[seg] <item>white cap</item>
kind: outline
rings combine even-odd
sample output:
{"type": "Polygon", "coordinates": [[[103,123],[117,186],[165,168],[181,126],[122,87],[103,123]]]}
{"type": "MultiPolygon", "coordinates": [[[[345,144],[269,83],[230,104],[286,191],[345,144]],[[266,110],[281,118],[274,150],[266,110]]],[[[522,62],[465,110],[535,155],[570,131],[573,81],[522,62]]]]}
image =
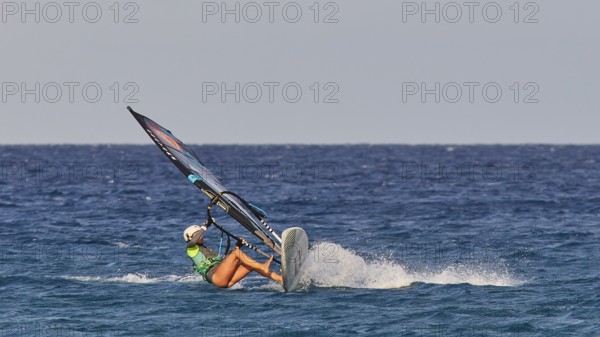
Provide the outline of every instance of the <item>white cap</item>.
{"type": "Polygon", "coordinates": [[[205,225],[201,227],[197,225],[192,225],[185,229],[185,230],[183,234],[185,242],[189,242],[191,241],[195,244],[197,241],[203,234],[206,229],[205,225]]]}

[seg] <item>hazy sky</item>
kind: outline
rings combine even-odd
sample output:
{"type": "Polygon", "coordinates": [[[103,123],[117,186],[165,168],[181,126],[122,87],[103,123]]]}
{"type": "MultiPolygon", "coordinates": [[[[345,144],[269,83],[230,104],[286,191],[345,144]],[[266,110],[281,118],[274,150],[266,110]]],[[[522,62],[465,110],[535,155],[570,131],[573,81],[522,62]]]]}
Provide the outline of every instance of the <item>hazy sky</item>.
{"type": "Polygon", "coordinates": [[[420,8],[421,1],[321,1],[315,6],[313,1],[236,2],[229,1],[225,9],[217,2],[143,0],[135,2],[45,2],[2,2],[0,28],[0,144],[37,143],[151,143],[126,109],[127,105],[159,122],[189,143],[599,143],[600,50],[599,1],[520,1],[426,2],[426,8],[420,8]]]}

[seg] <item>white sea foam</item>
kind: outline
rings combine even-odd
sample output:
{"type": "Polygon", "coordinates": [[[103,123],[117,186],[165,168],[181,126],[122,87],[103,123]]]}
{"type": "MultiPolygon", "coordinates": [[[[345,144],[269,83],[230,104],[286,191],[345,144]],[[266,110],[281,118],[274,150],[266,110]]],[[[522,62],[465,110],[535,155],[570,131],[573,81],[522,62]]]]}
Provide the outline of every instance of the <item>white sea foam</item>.
{"type": "Polygon", "coordinates": [[[185,283],[198,282],[203,282],[202,277],[195,275],[185,275],[181,276],[177,275],[170,275],[159,277],[150,277],[146,275],[137,273],[133,274],[132,273],[122,276],[111,277],[91,276],[63,276],[62,279],[72,280],[80,282],[108,282],[127,283],[146,284],[170,282],[181,282],[185,283]]]}
{"type": "Polygon", "coordinates": [[[126,243],[118,241],[119,242],[112,243],[115,245],[119,248],[128,248],[131,246],[127,243],[126,243]]]}
{"type": "Polygon", "coordinates": [[[469,284],[477,286],[517,286],[524,283],[512,276],[504,265],[484,265],[452,264],[432,272],[418,272],[410,271],[403,265],[390,259],[382,259],[375,261],[368,261],[354,252],[332,243],[324,242],[313,246],[309,252],[303,281],[320,287],[340,287],[378,289],[386,289],[407,287],[414,283],[447,284],[469,284]],[[334,252],[324,258],[323,251],[334,252]]]}

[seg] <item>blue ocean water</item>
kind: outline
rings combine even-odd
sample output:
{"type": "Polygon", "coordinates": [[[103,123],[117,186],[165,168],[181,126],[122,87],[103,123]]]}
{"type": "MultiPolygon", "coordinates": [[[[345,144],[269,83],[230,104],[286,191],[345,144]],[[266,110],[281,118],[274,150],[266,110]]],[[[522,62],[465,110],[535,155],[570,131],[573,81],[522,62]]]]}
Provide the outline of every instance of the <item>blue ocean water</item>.
{"type": "MultiPolygon", "coordinates": [[[[269,212],[269,224],[279,231],[292,226],[305,227],[312,244],[302,292],[284,293],[281,287],[253,274],[231,289],[217,289],[194,275],[185,253],[182,231],[191,223],[203,223],[208,200],[152,145],[140,146],[0,146],[0,336],[578,336],[600,336],[600,171],[599,146],[196,146],[195,151],[228,188],[269,212]]],[[[241,235],[245,232],[220,212],[218,221],[241,235]]],[[[220,234],[212,229],[207,235],[207,245],[218,248],[220,234]]]]}

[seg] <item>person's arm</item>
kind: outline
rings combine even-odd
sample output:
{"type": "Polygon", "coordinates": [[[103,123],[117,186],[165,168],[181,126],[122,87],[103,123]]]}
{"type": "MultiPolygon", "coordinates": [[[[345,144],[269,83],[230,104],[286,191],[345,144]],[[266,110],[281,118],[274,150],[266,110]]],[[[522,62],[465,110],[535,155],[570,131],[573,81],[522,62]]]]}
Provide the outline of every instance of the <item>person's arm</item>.
{"type": "Polygon", "coordinates": [[[208,226],[204,225],[200,227],[200,228],[192,237],[190,241],[188,241],[187,246],[190,247],[194,246],[195,245],[202,245],[203,243],[203,237],[205,230],[206,232],[207,227],[208,226]]]}

